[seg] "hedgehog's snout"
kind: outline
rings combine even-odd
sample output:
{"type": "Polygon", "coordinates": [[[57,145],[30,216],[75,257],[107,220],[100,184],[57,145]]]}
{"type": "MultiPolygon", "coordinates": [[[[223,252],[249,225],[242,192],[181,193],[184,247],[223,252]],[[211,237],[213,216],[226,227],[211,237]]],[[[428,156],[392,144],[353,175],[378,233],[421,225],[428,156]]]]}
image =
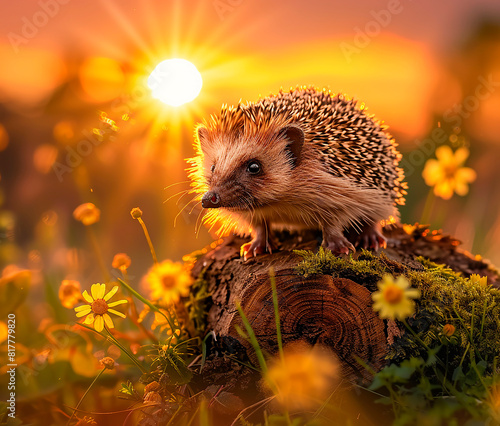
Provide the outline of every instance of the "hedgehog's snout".
{"type": "Polygon", "coordinates": [[[220,198],[218,194],[216,192],[212,191],[208,191],[203,195],[202,200],[202,207],[205,208],[216,208],[220,207],[220,198]]]}

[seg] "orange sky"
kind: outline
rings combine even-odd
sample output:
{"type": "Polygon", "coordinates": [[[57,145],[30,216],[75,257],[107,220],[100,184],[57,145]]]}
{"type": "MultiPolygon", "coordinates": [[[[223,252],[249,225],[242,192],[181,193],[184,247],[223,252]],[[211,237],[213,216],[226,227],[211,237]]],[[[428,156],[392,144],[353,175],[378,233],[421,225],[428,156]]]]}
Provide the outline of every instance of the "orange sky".
{"type": "Polygon", "coordinates": [[[307,1],[267,2],[263,0],[212,0],[136,1],[31,0],[13,3],[2,2],[0,9],[0,59],[3,65],[0,70],[0,100],[31,102],[39,101],[58,85],[70,71],[60,55],[85,55],[113,57],[136,72],[143,73],[157,62],[171,56],[187,57],[200,68],[205,82],[203,91],[210,110],[223,102],[237,102],[239,98],[252,99],[284,87],[300,84],[328,86],[334,91],[342,91],[365,102],[369,109],[387,122],[397,132],[413,139],[425,134],[430,122],[428,102],[440,72],[441,52],[456,44],[481,16],[500,16],[500,2],[491,0],[469,1],[445,0],[440,2],[401,0],[380,1],[360,0],[355,3],[313,0],[307,1]]]}

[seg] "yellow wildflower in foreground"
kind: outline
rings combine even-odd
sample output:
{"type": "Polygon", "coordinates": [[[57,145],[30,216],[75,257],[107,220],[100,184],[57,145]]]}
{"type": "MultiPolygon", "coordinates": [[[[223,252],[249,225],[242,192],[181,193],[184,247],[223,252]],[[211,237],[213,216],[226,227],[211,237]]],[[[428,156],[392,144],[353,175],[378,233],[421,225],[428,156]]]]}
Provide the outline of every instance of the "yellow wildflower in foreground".
{"type": "Polygon", "coordinates": [[[318,408],[332,392],[338,382],[339,374],[339,367],[335,355],[327,349],[319,346],[315,346],[311,348],[304,344],[291,344],[284,349],[283,360],[277,358],[269,364],[269,368],[264,378],[263,385],[276,395],[277,401],[288,410],[310,410],[318,408]]]}
{"type": "Polygon", "coordinates": [[[189,295],[189,287],[192,285],[193,281],[189,273],[181,263],[172,262],[168,259],[158,264],[154,265],[143,279],[143,285],[150,290],[151,299],[163,301],[167,303],[175,303],[179,301],[180,297],[189,295]]]}
{"type": "Polygon", "coordinates": [[[379,316],[384,319],[397,319],[401,320],[405,319],[413,314],[415,310],[415,303],[412,299],[421,297],[419,289],[410,288],[410,282],[403,276],[399,276],[395,281],[393,276],[389,275],[385,275],[382,281],[378,283],[378,287],[379,291],[373,293],[372,298],[374,302],[373,307],[374,311],[379,312],[379,316]]]}
{"type": "Polygon", "coordinates": [[[100,210],[92,203],[85,203],[80,205],[75,209],[73,213],[73,217],[77,220],[81,222],[86,226],[91,225],[99,221],[100,217],[100,210]]]}
{"type": "Polygon", "coordinates": [[[468,184],[472,182],[476,179],[476,173],[471,167],[462,167],[469,155],[469,150],[464,147],[458,148],[454,154],[450,147],[445,145],[436,149],[436,155],[437,159],[429,159],[426,163],[422,175],[425,181],[428,186],[434,187],[434,194],[446,200],[451,198],[454,192],[462,196],[468,194],[468,184]]]}
{"type": "Polygon", "coordinates": [[[105,323],[108,328],[115,328],[111,318],[108,313],[109,312],[119,316],[125,319],[125,314],[110,308],[122,304],[127,303],[127,300],[121,300],[110,303],[106,302],[118,291],[118,286],[115,286],[105,295],[106,285],[97,283],[91,286],[91,295],[85,290],[82,295],[83,297],[89,304],[80,306],[75,308],[76,316],[79,317],[87,316],[83,323],[89,325],[93,324],[96,331],[101,332],[105,323]]]}

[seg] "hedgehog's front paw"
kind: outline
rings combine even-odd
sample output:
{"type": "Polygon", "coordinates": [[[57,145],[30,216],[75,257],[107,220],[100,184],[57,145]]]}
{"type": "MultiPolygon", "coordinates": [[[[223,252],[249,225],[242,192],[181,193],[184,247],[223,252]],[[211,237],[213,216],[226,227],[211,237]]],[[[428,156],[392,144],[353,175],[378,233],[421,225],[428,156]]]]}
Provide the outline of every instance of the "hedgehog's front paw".
{"type": "Polygon", "coordinates": [[[387,244],[387,239],[383,236],[381,227],[378,223],[374,225],[364,225],[362,232],[358,236],[355,243],[356,245],[365,249],[372,249],[376,251],[380,248],[386,248],[387,244]]]}
{"type": "Polygon", "coordinates": [[[337,255],[342,254],[349,254],[349,251],[355,252],[354,246],[342,235],[334,235],[336,236],[328,235],[330,236],[325,236],[323,241],[322,246],[330,250],[333,254],[337,255]]]}
{"type": "Polygon", "coordinates": [[[260,238],[255,238],[248,243],[243,244],[240,249],[240,255],[245,261],[252,257],[256,257],[267,252],[271,253],[276,250],[276,246],[274,242],[270,239],[260,238]]]}

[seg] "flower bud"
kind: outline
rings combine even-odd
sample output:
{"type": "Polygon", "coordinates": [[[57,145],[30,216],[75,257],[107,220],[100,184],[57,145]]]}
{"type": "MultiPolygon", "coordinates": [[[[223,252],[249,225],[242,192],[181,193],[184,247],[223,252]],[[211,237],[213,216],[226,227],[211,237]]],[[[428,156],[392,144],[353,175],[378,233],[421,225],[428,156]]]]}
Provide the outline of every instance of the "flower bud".
{"type": "Polygon", "coordinates": [[[142,217],[142,212],[140,208],[136,207],[137,208],[133,208],[130,213],[131,213],[131,215],[134,219],[138,219],[142,217]]]}
{"type": "Polygon", "coordinates": [[[86,226],[91,225],[99,221],[100,217],[100,210],[92,203],[85,203],[80,205],[75,209],[73,213],[73,217],[77,220],[81,222],[86,226]]]}
{"type": "Polygon", "coordinates": [[[447,337],[451,337],[455,332],[456,328],[451,324],[447,324],[443,326],[442,330],[442,334],[447,337]]]}

